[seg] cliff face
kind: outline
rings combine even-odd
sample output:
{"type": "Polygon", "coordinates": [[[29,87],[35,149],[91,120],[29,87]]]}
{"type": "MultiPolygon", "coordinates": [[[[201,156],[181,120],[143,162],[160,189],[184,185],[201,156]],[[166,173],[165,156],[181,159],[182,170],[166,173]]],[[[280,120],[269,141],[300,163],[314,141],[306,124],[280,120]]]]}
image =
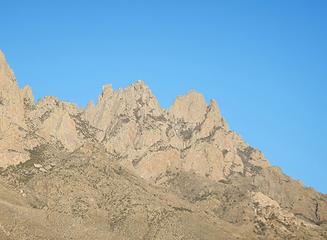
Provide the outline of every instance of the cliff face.
{"type": "Polygon", "coordinates": [[[51,144],[59,144],[68,151],[73,151],[89,141],[103,144],[108,152],[118,158],[124,156],[122,165],[144,178],[154,182],[159,180],[168,169],[177,169],[183,171],[192,171],[199,175],[214,180],[222,180],[234,173],[239,173],[251,175],[255,167],[266,167],[270,165],[258,150],[253,150],[252,157],[244,162],[239,153],[243,151],[248,147],[237,134],[230,131],[221,116],[216,102],[212,100],[208,107],[202,95],[193,91],[185,96],[178,97],[175,102],[167,111],[162,109],[144,82],[139,81],[125,89],[114,91],[110,85],[104,87],[98,102],[95,106],[91,103],[84,109],[79,109],[72,104],[61,102],[53,97],[46,97],[35,104],[30,87],[19,89],[14,76],[2,54],[1,61],[1,103],[3,144],[1,150],[3,154],[0,166],[4,167],[28,160],[28,151],[45,142],[51,144]]]}
{"type": "Polygon", "coordinates": [[[90,102],[85,109],[79,109],[76,105],[60,101],[53,97],[46,97],[35,103],[30,87],[19,88],[13,73],[6,62],[4,55],[0,52],[0,164],[1,170],[0,185],[4,187],[0,192],[0,211],[18,211],[17,216],[22,216],[21,205],[36,218],[35,222],[10,223],[0,216],[0,233],[8,239],[25,235],[41,239],[26,229],[30,227],[37,228],[42,236],[54,236],[58,239],[82,239],[87,236],[80,232],[86,226],[91,230],[93,239],[108,239],[102,236],[113,236],[109,239],[182,239],[182,235],[188,239],[216,239],[220,233],[222,239],[242,239],[242,232],[249,234],[247,239],[268,238],[306,238],[326,239],[327,204],[326,196],[304,187],[298,182],[292,180],[275,167],[271,167],[261,152],[248,145],[235,133],[230,130],[221,115],[217,103],[213,100],[207,105],[202,94],[192,91],[185,96],[178,97],[172,106],[167,110],[162,109],[149,89],[141,80],[124,89],[114,91],[110,85],[105,85],[96,105],[90,102]],[[76,228],[65,232],[59,224],[59,219],[65,219],[68,224],[77,223],[76,228]],[[174,221],[181,226],[169,226],[169,221],[174,221]],[[4,198],[8,191],[13,197],[9,200],[4,198]],[[10,232],[7,228],[20,228],[17,232],[10,232]],[[40,220],[45,215],[49,216],[46,221],[40,220]],[[203,233],[202,228],[195,225],[204,227],[207,231],[203,233]],[[51,231],[46,227],[54,227],[51,231]]]}

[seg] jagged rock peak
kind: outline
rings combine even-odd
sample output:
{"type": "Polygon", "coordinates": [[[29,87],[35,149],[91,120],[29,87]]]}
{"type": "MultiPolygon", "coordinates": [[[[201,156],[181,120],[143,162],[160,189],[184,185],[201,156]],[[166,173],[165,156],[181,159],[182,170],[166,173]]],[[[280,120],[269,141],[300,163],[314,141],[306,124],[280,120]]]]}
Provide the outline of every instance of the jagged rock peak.
{"type": "Polygon", "coordinates": [[[89,104],[86,108],[83,113],[83,118],[91,124],[99,129],[104,130],[113,125],[115,120],[121,116],[127,116],[131,117],[133,116],[139,118],[148,114],[155,116],[160,115],[163,111],[160,107],[158,101],[151,92],[149,88],[143,83],[145,82],[139,80],[134,83],[123,89],[113,90],[111,85],[105,85],[97,103],[95,106],[89,104]]]}
{"type": "Polygon", "coordinates": [[[108,84],[103,87],[102,95],[101,93],[99,104],[106,102],[106,104],[113,105],[113,103],[120,103],[117,105],[123,105],[128,108],[134,109],[139,107],[144,108],[142,107],[154,108],[159,111],[162,111],[156,98],[152,93],[148,86],[144,82],[143,80],[138,80],[133,83],[125,88],[121,88],[115,91],[113,89],[111,84],[108,84]]]}
{"type": "MultiPolygon", "coordinates": [[[[154,97],[149,88],[144,82],[143,80],[138,80],[133,83],[129,85],[125,88],[119,88],[118,90],[114,91],[112,85],[113,84],[105,84],[102,88],[102,92],[99,98],[99,102],[115,97],[119,96],[121,98],[124,96],[134,97],[138,97],[142,95],[143,94],[150,95],[154,97]]],[[[136,100],[134,99],[129,99],[132,100],[136,100]]]]}
{"type": "Polygon", "coordinates": [[[105,85],[104,85],[102,89],[102,93],[100,97],[100,101],[104,100],[105,99],[111,97],[114,91],[113,92],[113,88],[111,84],[107,84],[105,85]]]}
{"type": "Polygon", "coordinates": [[[208,110],[207,110],[209,113],[210,111],[214,118],[216,118],[217,120],[221,120],[222,116],[221,115],[220,109],[216,100],[212,99],[211,98],[210,103],[208,107],[208,110]]]}
{"type": "Polygon", "coordinates": [[[64,110],[71,114],[75,115],[79,113],[81,111],[77,105],[73,103],[62,101],[57,98],[57,97],[50,96],[46,96],[42,98],[37,102],[37,106],[39,110],[43,109],[44,111],[45,109],[50,110],[59,109],[64,110]]]}
{"type": "Polygon", "coordinates": [[[210,101],[209,108],[219,113],[220,116],[220,111],[216,100],[215,99],[211,99],[210,101]]]}
{"type": "Polygon", "coordinates": [[[207,105],[205,99],[203,95],[193,90],[187,94],[183,96],[178,96],[175,101],[172,105],[168,110],[169,114],[176,118],[177,119],[181,119],[188,122],[197,123],[201,122],[204,120],[207,110],[207,105]]]}
{"type": "Polygon", "coordinates": [[[151,96],[151,98],[155,98],[154,97],[150,89],[145,83],[143,80],[136,80],[136,81],[125,88],[124,89],[120,89],[116,92],[123,92],[126,94],[131,94],[136,97],[142,96],[143,94],[146,95],[151,96]]]}
{"type": "Polygon", "coordinates": [[[46,97],[42,97],[38,102],[38,105],[55,105],[59,106],[60,102],[58,98],[57,97],[49,96],[44,96],[46,97]]]}
{"type": "Polygon", "coordinates": [[[130,85],[131,86],[132,86],[136,89],[148,89],[148,87],[145,83],[144,80],[136,80],[135,82],[130,85]]]}
{"type": "Polygon", "coordinates": [[[211,115],[212,118],[222,127],[227,131],[229,130],[228,124],[226,122],[222,116],[221,113],[220,109],[216,100],[212,99],[211,98],[208,108],[208,114],[206,115],[211,115]]]}
{"type": "Polygon", "coordinates": [[[93,109],[95,106],[93,102],[94,101],[89,101],[86,107],[86,109],[91,108],[93,109]]]}
{"type": "Polygon", "coordinates": [[[16,81],[15,76],[13,72],[9,66],[6,60],[4,53],[3,53],[0,48],[0,82],[1,86],[4,82],[8,82],[8,80],[12,82],[16,83],[16,81]]]}
{"type": "Polygon", "coordinates": [[[32,89],[29,85],[25,85],[23,89],[22,90],[22,95],[24,102],[24,103],[29,104],[34,104],[34,99],[32,91],[32,89]]]}
{"type": "Polygon", "coordinates": [[[4,54],[2,50],[0,48],[0,67],[2,67],[2,65],[6,64],[6,59],[4,54]]]}
{"type": "Polygon", "coordinates": [[[1,63],[5,62],[5,58],[4,54],[0,48],[0,63],[1,63]]]}

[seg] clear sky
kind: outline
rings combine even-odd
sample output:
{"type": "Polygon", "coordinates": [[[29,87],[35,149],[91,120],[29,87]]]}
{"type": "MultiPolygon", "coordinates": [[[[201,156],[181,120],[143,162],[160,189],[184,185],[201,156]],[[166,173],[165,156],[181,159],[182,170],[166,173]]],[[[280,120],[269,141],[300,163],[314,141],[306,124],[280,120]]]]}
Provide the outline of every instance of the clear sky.
{"type": "Polygon", "coordinates": [[[224,116],[232,129],[238,132],[248,143],[262,150],[272,164],[282,167],[284,171],[295,179],[301,179],[307,186],[311,186],[327,194],[327,4],[326,0],[279,0],[229,0],[221,1],[197,0],[102,1],[64,0],[48,1],[40,0],[0,0],[0,46],[15,72],[20,85],[31,84],[36,99],[49,94],[84,106],[88,100],[96,100],[104,83],[112,83],[115,88],[124,87],[138,79],[143,79],[150,87],[162,106],[167,108],[177,95],[182,95],[193,89],[203,93],[208,100],[212,98],[217,100],[224,116]]]}

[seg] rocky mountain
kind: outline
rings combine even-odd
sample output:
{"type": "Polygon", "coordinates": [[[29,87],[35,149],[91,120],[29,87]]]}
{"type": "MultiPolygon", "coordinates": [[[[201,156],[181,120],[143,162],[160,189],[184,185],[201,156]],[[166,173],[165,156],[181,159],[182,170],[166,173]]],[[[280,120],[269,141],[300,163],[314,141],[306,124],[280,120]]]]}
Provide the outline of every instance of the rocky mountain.
{"type": "Polygon", "coordinates": [[[125,89],[114,91],[110,85],[105,86],[96,104],[91,103],[84,109],[53,97],[46,97],[35,103],[30,86],[19,89],[14,74],[6,62],[4,55],[0,53],[0,239],[193,239],[327,239],[327,196],[303,185],[287,176],[279,168],[271,166],[262,153],[245,143],[239,135],[229,129],[219,110],[217,103],[213,99],[208,106],[203,96],[193,90],[185,96],[178,97],[168,110],[163,109],[143,81],[138,81],[125,89]]]}

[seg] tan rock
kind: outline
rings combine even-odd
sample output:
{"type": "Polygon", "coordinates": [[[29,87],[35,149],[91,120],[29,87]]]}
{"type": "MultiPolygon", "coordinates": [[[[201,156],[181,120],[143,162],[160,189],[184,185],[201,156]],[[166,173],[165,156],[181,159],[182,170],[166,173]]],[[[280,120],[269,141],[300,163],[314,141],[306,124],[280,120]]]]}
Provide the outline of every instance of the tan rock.
{"type": "Polygon", "coordinates": [[[207,110],[207,106],[204,97],[200,94],[194,91],[190,91],[187,95],[178,97],[176,99],[172,106],[169,108],[168,113],[176,119],[181,119],[187,122],[194,123],[199,123],[204,120],[205,115],[207,110]]]}
{"type": "Polygon", "coordinates": [[[41,168],[44,167],[40,164],[33,164],[35,168],[41,168]]]}
{"type": "Polygon", "coordinates": [[[34,105],[34,98],[33,96],[31,87],[29,85],[25,85],[23,89],[21,91],[21,95],[23,99],[25,105],[30,105],[28,106],[34,105]]]}
{"type": "MultiPolygon", "coordinates": [[[[216,101],[212,100],[208,107],[202,94],[192,91],[185,96],[179,97],[168,110],[163,110],[143,81],[138,81],[127,88],[114,91],[111,85],[105,85],[95,106],[91,101],[85,109],[53,97],[45,97],[35,103],[30,86],[19,89],[13,73],[6,62],[4,56],[0,52],[0,167],[17,164],[31,158],[31,162],[0,171],[0,193],[9,193],[2,187],[2,180],[23,190],[26,207],[30,213],[41,213],[53,225],[56,218],[58,229],[65,228],[63,239],[90,239],[95,236],[83,234],[79,231],[91,224],[95,234],[101,232],[97,239],[108,237],[108,229],[113,233],[123,234],[121,239],[176,239],[176,235],[189,239],[215,239],[228,227],[228,233],[224,239],[240,239],[241,235],[232,235],[238,230],[248,239],[310,239],[325,239],[324,227],[327,217],[326,196],[307,188],[283,174],[279,169],[271,167],[262,153],[246,144],[239,135],[231,131],[222,117],[216,101]],[[207,221],[212,233],[209,237],[200,225],[207,221]],[[82,227],[71,231],[63,226],[63,221],[70,225],[82,227]],[[180,230],[179,235],[175,231],[179,226],[187,226],[187,230],[180,230]],[[189,224],[191,216],[194,220],[189,224]]],[[[13,218],[9,212],[0,216],[0,239],[4,231],[1,224],[13,218]]],[[[2,202],[9,194],[2,194],[0,204],[3,210],[15,205],[2,202]]],[[[23,229],[21,234],[15,235],[15,239],[27,238],[23,229]]],[[[21,216],[15,213],[18,221],[21,216]]],[[[10,227],[16,231],[18,226],[10,227]]],[[[89,233],[89,228],[83,233],[89,233]]]]}
{"type": "Polygon", "coordinates": [[[77,132],[75,123],[67,112],[59,109],[55,109],[44,122],[40,125],[39,130],[39,135],[46,139],[49,142],[53,142],[60,141],[70,152],[82,145],[82,143],[79,138],[77,132]]]}
{"type": "Polygon", "coordinates": [[[26,133],[25,130],[26,126],[24,116],[25,116],[24,101],[21,95],[21,91],[19,88],[14,75],[12,71],[8,65],[4,56],[0,50],[0,160],[0,167],[8,166],[6,165],[11,164],[16,164],[27,159],[27,154],[24,149],[23,139],[26,133]]]}

